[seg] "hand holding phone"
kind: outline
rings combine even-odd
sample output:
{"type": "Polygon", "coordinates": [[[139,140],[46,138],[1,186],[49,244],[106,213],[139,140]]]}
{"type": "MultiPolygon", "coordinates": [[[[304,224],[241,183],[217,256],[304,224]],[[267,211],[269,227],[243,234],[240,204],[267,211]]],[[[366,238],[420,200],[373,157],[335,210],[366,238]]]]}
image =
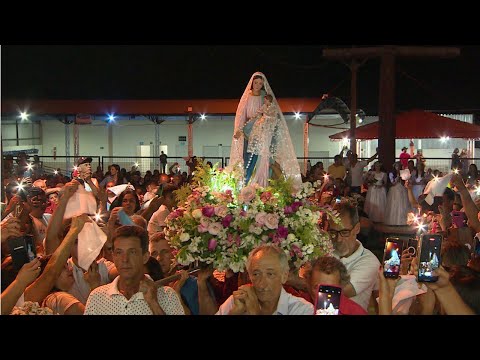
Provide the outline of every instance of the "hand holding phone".
{"type": "Polygon", "coordinates": [[[398,278],[400,274],[400,270],[402,254],[403,250],[403,241],[398,238],[387,238],[386,240],[383,261],[383,272],[385,278],[398,278]]]}
{"type": "Polygon", "coordinates": [[[13,266],[16,270],[20,270],[23,265],[35,259],[36,257],[36,249],[35,242],[33,236],[29,235],[24,235],[22,236],[8,239],[8,245],[10,252],[12,258],[13,266]]]}
{"type": "Polygon", "coordinates": [[[455,211],[455,210],[451,212],[452,222],[453,223],[455,227],[460,228],[467,226],[467,220],[468,220],[465,213],[461,211],[455,211]]]}
{"type": "Polygon", "coordinates": [[[434,282],[438,281],[438,276],[433,275],[433,271],[439,268],[441,262],[441,247],[443,239],[442,235],[436,234],[424,234],[421,238],[421,242],[419,246],[419,256],[417,277],[417,281],[422,282],[434,282]]]}
{"type": "Polygon", "coordinates": [[[416,256],[417,252],[418,244],[418,240],[414,238],[410,238],[409,240],[408,238],[407,247],[408,251],[412,256],[416,256]]]}
{"type": "Polygon", "coordinates": [[[317,288],[315,303],[315,315],[339,315],[340,302],[342,289],[341,287],[330,285],[320,284],[317,288]]]}
{"type": "Polygon", "coordinates": [[[472,254],[474,258],[479,257],[480,257],[480,238],[478,234],[476,235],[475,235],[474,239],[473,254],[472,254]]]}
{"type": "Polygon", "coordinates": [[[118,216],[119,221],[121,225],[135,225],[135,224],[131,218],[127,215],[123,209],[120,209],[117,214],[118,216]]]}

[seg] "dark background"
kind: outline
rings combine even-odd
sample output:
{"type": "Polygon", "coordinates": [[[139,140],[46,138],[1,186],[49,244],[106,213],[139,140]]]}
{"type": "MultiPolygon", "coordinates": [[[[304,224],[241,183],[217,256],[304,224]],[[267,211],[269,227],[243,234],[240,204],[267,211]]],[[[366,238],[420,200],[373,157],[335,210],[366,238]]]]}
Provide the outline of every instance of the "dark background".
{"type": "MultiPolygon", "coordinates": [[[[313,44],[291,45],[218,45],[168,44],[153,45],[148,44],[138,45],[2,45],[2,99],[183,99],[206,98],[240,98],[253,71],[261,71],[265,73],[274,92],[277,97],[320,97],[325,93],[339,97],[350,105],[350,71],[347,66],[339,61],[324,59],[321,51],[326,48],[346,48],[352,45],[321,45],[313,44]]],[[[480,45],[447,45],[461,48],[461,56],[454,58],[397,58],[396,69],[396,107],[397,111],[418,108],[427,110],[466,111],[480,109],[479,93],[480,75],[480,45]]],[[[358,107],[364,109],[368,115],[375,115],[378,110],[380,59],[370,59],[358,71],[358,107]]]]}

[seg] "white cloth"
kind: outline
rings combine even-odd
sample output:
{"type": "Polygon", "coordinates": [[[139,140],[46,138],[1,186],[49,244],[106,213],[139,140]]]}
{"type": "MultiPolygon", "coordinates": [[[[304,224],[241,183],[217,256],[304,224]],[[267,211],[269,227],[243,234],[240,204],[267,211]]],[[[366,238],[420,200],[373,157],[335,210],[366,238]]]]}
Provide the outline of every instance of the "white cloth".
{"type": "MultiPolygon", "coordinates": [[[[277,307],[276,311],[271,315],[314,315],[314,308],[312,304],[306,300],[288,293],[282,287],[280,296],[277,307]]],[[[233,295],[230,296],[220,307],[216,314],[217,315],[228,315],[230,311],[233,307],[234,302],[233,295]]]]}
{"type": "MultiPolygon", "coordinates": [[[[120,275],[111,283],[94,289],[91,293],[88,299],[85,310],[85,315],[152,315],[150,308],[145,300],[142,292],[137,292],[128,300],[118,289],[118,283],[120,275]]],[[[168,315],[183,315],[185,314],[179,298],[174,290],[169,287],[164,286],[158,288],[157,293],[158,302],[163,311],[168,315]]]]}
{"type": "MultiPolygon", "coordinates": [[[[356,296],[349,298],[354,301],[368,311],[368,306],[373,289],[374,290],[378,288],[378,270],[380,266],[380,263],[376,256],[369,250],[363,247],[360,241],[356,240],[359,246],[355,252],[348,257],[340,258],[340,261],[346,266],[348,274],[350,275],[350,282],[355,290],[356,292],[356,296]]],[[[335,257],[339,258],[338,254],[334,253],[335,257]]]]}
{"type": "Polygon", "coordinates": [[[401,170],[400,171],[400,175],[401,179],[405,181],[410,179],[411,175],[410,170],[408,169],[403,169],[401,170]]]}
{"type": "MultiPolygon", "coordinates": [[[[106,235],[98,226],[95,222],[90,223],[86,223],[78,236],[78,259],[79,265],[86,270],[98,255],[107,239],[106,235]]],[[[77,190],[69,200],[67,204],[64,216],[64,219],[66,219],[84,214],[92,215],[96,213],[97,209],[97,204],[96,199],[92,193],[85,190],[83,186],[79,185],[77,190]]]]}
{"type": "Polygon", "coordinates": [[[426,194],[425,200],[429,205],[433,204],[435,196],[442,196],[450,181],[454,173],[450,173],[440,178],[435,178],[429,181],[424,190],[423,193],[426,194]]]}
{"type": "Polygon", "coordinates": [[[90,223],[85,223],[83,229],[78,235],[78,261],[81,268],[87,269],[97,257],[102,249],[107,239],[107,236],[100,228],[95,221],[90,223]]]}
{"type": "Polygon", "coordinates": [[[86,191],[82,185],[79,185],[77,190],[74,194],[69,200],[66,207],[64,215],[64,219],[67,219],[84,214],[92,215],[96,213],[97,209],[97,204],[96,200],[94,196],[91,192],[86,191]]]}
{"type": "Polygon", "coordinates": [[[130,184],[120,184],[122,185],[112,186],[114,187],[109,187],[108,190],[112,192],[116,195],[118,196],[119,195],[128,188],[128,189],[135,190],[135,188],[130,184]]]}

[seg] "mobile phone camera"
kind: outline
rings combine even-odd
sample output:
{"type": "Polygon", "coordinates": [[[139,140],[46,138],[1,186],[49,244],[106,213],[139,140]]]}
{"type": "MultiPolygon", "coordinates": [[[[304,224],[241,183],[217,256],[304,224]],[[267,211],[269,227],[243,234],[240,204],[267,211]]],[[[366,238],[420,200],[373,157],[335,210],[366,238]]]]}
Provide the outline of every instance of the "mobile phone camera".
{"type": "Polygon", "coordinates": [[[416,255],[416,251],[415,247],[411,246],[409,247],[408,248],[408,253],[414,256],[416,255]]]}

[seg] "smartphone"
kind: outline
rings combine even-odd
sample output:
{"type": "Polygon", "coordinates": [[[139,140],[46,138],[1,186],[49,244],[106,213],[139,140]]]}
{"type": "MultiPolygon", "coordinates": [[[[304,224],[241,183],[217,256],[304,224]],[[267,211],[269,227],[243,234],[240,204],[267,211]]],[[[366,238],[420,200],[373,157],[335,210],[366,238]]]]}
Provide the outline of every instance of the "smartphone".
{"type": "Polygon", "coordinates": [[[480,257],[480,238],[476,235],[474,238],[473,253],[473,257],[480,257]]]}
{"type": "Polygon", "coordinates": [[[315,308],[315,315],[339,315],[339,311],[341,294],[342,290],[340,287],[336,286],[320,284],[317,289],[316,295],[315,308]]]}
{"type": "Polygon", "coordinates": [[[36,255],[36,248],[34,239],[32,235],[25,235],[16,238],[12,238],[8,240],[8,245],[12,259],[13,266],[15,270],[20,270],[23,265],[35,259],[36,255]]]}
{"type": "Polygon", "coordinates": [[[131,218],[127,215],[123,209],[122,209],[118,211],[118,218],[121,225],[135,225],[135,224],[131,218]]]}
{"type": "Polygon", "coordinates": [[[403,249],[403,241],[398,238],[387,238],[386,240],[384,253],[383,260],[383,273],[386,278],[398,278],[400,273],[401,258],[403,249]]]}
{"type": "Polygon", "coordinates": [[[412,256],[416,256],[417,252],[418,244],[418,239],[414,238],[409,238],[407,244],[407,248],[409,252],[412,256]]]}
{"type": "Polygon", "coordinates": [[[438,280],[438,276],[434,276],[432,273],[440,266],[441,262],[441,247],[443,239],[443,236],[438,234],[425,234],[420,237],[419,251],[419,255],[417,280],[420,282],[435,282],[438,280]]]}
{"type": "Polygon", "coordinates": [[[455,226],[455,227],[460,228],[467,226],[467,218],[465,213],[461,211],[453,211],[451,212],[452,222],[455,226]]]}

